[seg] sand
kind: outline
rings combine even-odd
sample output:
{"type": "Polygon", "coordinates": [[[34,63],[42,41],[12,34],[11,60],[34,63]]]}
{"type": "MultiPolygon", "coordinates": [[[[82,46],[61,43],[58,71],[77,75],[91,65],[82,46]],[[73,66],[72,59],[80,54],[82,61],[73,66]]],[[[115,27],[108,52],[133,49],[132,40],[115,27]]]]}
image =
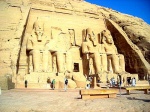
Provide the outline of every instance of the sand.
{"type": "Polygon", "coordinates": [[[118,93],[116,98],[106,98],[90,100],[82,100],[80,95],[79,94],[79,90],[69,90],[66,92],[63,90],[41,90],[35,89],[37,90],[25,89],[13,89],[11,90],[3,90],[1,95],[0,96],[0,112],[150,112],[150,94],[146,94],[145,95],[143,91],[132,91],[130,95],[126,95],[126,91],[122,89],[121,92],[121,97],[119,93],[118,93]]]}

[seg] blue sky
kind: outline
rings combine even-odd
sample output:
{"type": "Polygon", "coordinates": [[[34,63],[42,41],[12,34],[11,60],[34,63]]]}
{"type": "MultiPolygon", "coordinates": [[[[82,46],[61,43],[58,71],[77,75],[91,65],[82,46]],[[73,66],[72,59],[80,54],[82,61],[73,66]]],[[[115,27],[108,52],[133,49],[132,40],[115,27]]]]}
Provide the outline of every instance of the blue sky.
{"type": "Polygon", "coordinates": [[[139,18],[143,19],[146,23],[150,24],[150,0],[86,0],[84,1],[89,2],[93,4],[97,4],[97,5],[105,7],[110,8],[119,12],[127,14],[138,17],[139,18]]]}

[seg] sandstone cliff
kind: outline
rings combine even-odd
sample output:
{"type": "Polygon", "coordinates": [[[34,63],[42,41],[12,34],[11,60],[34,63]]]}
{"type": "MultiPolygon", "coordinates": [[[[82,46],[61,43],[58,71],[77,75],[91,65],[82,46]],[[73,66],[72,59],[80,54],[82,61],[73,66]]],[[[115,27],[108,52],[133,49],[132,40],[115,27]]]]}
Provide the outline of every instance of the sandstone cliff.
{"type": "Polygon", "coordinates": [[[27,0],[1,0],[0,3],[0,24],[1,22],[0,29],[0,75],[11,74],[16,74],[18,70],[19,53],[21,52],[20,49],[23,43],[22,42],[26,28],[26,24],[28,20],[29,14],[31,9],[44,10],[42,11],[47,10],[55,12],[66,13],[70,13],[74,15],[88,16],[87,14],[84,15],[84,11],[85,12],[89,14],[93,14],[93,17],[89,16],[90,18],[106,18],[110,19],[118,24],[126,33],[131,41],[139,47],[143,54],[146,60],[150,63],[150,26],[141,19],[130,15],[120,13],[111,9],[106,8],[88,3],[86,1],[80,0],[27,0]]]}
{"type": "Polygon", "coordinates": [[[106,8],[102,8],[101,13],[107,18],[109,18],[118,24],[126,33],[131,41],[139,47],[143,54],[146,60],[150,63],[150,25],[145,22],[140,18],[125,14],[120,13],[111,9],[106,8]]]}

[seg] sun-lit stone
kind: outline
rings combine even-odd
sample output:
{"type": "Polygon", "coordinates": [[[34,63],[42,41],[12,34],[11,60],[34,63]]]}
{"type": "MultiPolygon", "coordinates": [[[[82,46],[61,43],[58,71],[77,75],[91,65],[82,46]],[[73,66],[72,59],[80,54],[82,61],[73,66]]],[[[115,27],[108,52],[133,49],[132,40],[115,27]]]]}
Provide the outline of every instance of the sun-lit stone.
{"type": "Polygon", "coordinates": [[[123,82],[123,86],[125,86],[127,77],[133,78],[134,76],[138,82],[138,80],[145,80],[150,73],[149,55],[150,49],[149,50],[150,38],[150,26],[140,19],[114,11],[114,10],[94,5],[91,4],[83,0],[16,0],[18,1],[10,0],[5,1],[0,1],[0,24],[1,22],[0,30],[0,47],[1,45],[0,54],[0,75],[5,77],[9,75],[12,76],[12,80],[16,87],[20,88],[24,87],[24,81],[28,79],[28,87],[33,88],[45,88],[47,84],[47,79],[50,78],[50,80],[56,79],[56,88],[63,88],[64,86],[63,82],[65,78],[69,78],[69,83],[68,87],[73,88],[83,88],[86,86],[88,77],[92,77],[92,84],[94,87],[99,78],[99,80],[104,83],[108,82],[113,77],[119,81],[118,76],[121,75],[121,79],[123,82]]]}

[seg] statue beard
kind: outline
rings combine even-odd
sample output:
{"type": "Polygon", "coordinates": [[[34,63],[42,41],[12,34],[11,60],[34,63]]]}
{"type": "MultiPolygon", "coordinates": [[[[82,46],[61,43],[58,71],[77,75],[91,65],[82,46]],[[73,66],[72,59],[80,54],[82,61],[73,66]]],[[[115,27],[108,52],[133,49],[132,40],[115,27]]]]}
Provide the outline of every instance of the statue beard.
{"type": "Polygon", "coordinates": [[[41,31],[36,31],[36,35],[38,36],[42,36],[43,34],[43,32],[41,31]]]}

